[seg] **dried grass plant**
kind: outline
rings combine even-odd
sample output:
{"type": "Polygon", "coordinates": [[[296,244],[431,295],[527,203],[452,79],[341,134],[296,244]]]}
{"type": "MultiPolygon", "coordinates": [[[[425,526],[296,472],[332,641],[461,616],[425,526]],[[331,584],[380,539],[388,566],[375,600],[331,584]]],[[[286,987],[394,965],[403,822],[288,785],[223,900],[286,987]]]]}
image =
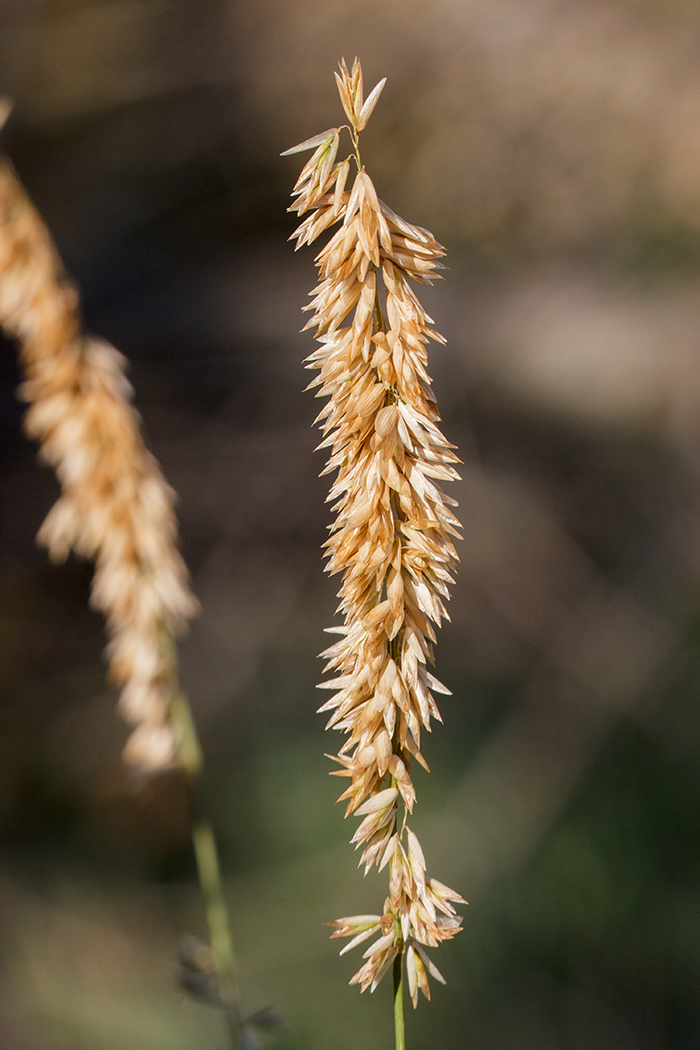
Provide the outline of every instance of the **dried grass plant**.
{"type": "Polygon", "coordinates": [[[171,767],[178,761],[178,743],[171,714],[171,701],[178,688],[173,636],[198,607],[188,585],[186,569],[178,550],[172,493],[153,458],[143,445],[122,355],[110,345],[83,334],[77,291],[68,280],[43,222],[7,161],[0,162],[0,324],[18,343],[25,380],[19,392],[29,406],[24,422],[26,433],[40,444],[40,457],[55,469],[63,490],[37,537],[55,561],[64,560],[71,551],[96,561],[91,603],[105,615],[109,636],[109,672],[121,689],[120,710],[133,728],[123,755],[129,765],[148,773],[171,767]]]}
{"type": "Polygon", "coordinates": [[[427,370],[427,342],[443,342],[409,284],[432,282],[445,251],[428,231],[404,221],[380,200],[360,157],[359,138],[385,85],[382,79],[364,101],[362,68],[357,58],[350,72],[343,61],[335,78],[349,124],[326,131],[285,152],[314,151],[294,186],[292,211],[306,216],[293,235],[299,248],[336,224],[338,228],[316,257],[320,280],[308,308],[319,346],[306,362],[320,374],[311,384],[328,401],[318,417],[330,455],[325,472],[337,471],[329,497],[337,514],[327,544],[327,572],[343,574],[339,596],[344,625],[328,629],[340,637],[323,655],[336,678],[322,685],[334,694],[319,710],[331,713],[327,726],[347,735],[336,758],[350,784],[339,798],[347,801],[347,813],[363,818],[351,840],[361,851],[363,869],[390,867],[389,891],[380,914],[351,916],[333,921],[334,937],[352,937],[342,953],[372,938],[351,983],[373,991],[389,969],[393,969],[396,1047],[404,1047],[403,972],[415,1008],[420,990],[430,999],[428,975],[444,980],[425,950],[453,937],[462,928],[453,904],[465,902],[459,894],[427,875],[423,851],[408,823],[416,798],[411,772],[413,760],[428,768],[421,752],[421,735],[439,715],[433,692],[448,692],[427,669],[433,660],[434,624],[440,625],[457,557],[452,541],[459,526],[438,483],[456,479],[454,447],[443,436],[427,370]],[[353,153],[337,163],[342,131],[349,131],[353,153]],[[357,172],[347,190],[353,164],[357,172]]]}
{"type": "MultiPolygon", "coordinates": [[[[274,1016],[267,1010],[243,1018],[231,934],[213,829],[198,807],[196,786],[202,763],[201,751],[189,704],[178,682],[175,634],[198,609],[178,547],[172,492],[142,438],[122,355],[114,347],[83,333],[77,290],[67,277],[47,229],[8,161],[0,158],[0,325],[17,343],[25,379],[19,392],[28,405],[24,423],[27,434],[39,443],[41,458],[55,469],[62,491],[37,537],[57,562],[72,552],[95,560],[91,602],[107,618],[109,674],[120,688],[119,708],[132,728],[123,759],[140,780],[177,767],[190,778],[193,796],[193,844],[209,930],[209,946],[190,937],[183,943],[178,980],[184,989],[224,1010],[232,1047],[253,1047],[253,1028],[274,1025],[274,1016]]],[[[7,118],[10,105],[0,100],[0,129],[7,118]]]]}

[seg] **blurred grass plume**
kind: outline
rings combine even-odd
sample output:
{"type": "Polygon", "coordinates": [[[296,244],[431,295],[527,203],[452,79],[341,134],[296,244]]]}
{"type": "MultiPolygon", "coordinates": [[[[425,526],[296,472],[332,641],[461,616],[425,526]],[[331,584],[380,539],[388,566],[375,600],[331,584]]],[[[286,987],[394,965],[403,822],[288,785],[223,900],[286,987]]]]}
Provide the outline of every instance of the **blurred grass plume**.
{"type": "Polygon", "coordinates": [[[8,161],[0,160],[0,324],[18,343],[25,380],[19,393],[29,405],[24,423],[27,434],[39,442],[41,458],[55,469],[63,492],[43,524],[38,538],[57,562],[72,552],[95,560],[91,603],[105,615],[109,638],[109,674],[121,688],[120,710],[133,729],[123,754],[127,763],[142,772],[153,772],[177,765],[178,744],[169,707],[177,688],[177,666],[172,637],[198,607],[188,585],[186,568],[178,551],[172,492],[142,440],[122,355],[110,345],[83,333],[77,291],[67,278],[46,227],[24,191],[8,161]]]}
{"type": "MultiPolygon", "coordinates": [[[[27,434],[39,442],[41,458],[55,469],[62,492],[37,537],[55,561],[64,560],[71,551],[95,561],[91,601],[105,616],[109,635],[109,672],[121,689],[119,707],[133,729],[124,750],[125,763],[143,778],[179,767],[186,775],[193,790],[203,761],[188,701],[179,686],[175,634],[199,607],[189,587],[187,570],[178,550],[172,491],[141,438],[139,418],[131,403],[132,389],[125,376],[125,358],[112,346],[83,333],[78,292],[67,277],[46,227],[7,160],[0,159],[0,325],[18,344],[24,380],[19,392],[29,406],[23,423],[27,434]]],[[[209,931],[206,967],[192,951],[181,954],[178,982],[192,994],[222,1008],[233,1049],[253,1047],[255,1022],[242,1016],[236,966],[216,842],[210,823],[200,815],[194,790],[193,845],[209,931]]],[[[0,120],[10,108],[0,103],[0,120]]]]}

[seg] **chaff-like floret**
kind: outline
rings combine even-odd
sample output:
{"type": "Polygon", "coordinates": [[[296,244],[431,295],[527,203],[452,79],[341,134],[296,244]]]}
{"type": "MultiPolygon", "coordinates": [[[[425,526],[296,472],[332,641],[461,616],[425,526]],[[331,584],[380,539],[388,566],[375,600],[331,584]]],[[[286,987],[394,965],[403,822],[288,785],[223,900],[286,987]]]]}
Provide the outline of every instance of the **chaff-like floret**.
{"type": "Polygon", "coordinates": [[[427,973],[442,979],[422,948],[450,938],[461,928],[451,903],[463,901],[459,895],[426,876],[422,848],[405,823],[416,799],[411,773],[412,759],[428,768],[420,750],[422,730],[441,717],[432,694],[447,691],[427,669],[433,658],[434,628],[447,615],[444,604],[457,560],[453,544],[459,525],[438,482],[457,479],[455,449],[443,436],[427,369],[427,342],[443,342],[408,282],[429,283],[439,272],[444,250],[428,231],[406,222],[380,201],[360,158],[358,140],[385,83],[381,81],[364,101],[361,64],[356,60],[350,72],[343,61],[336,78],[354,150],[352,157],[336,162],[342,128],[332,128],[286,152],[315,149],[296,183],[291,210],[306,216],[293,235],[299,248],[336,224],[337,228],[316,258],[320,281],[307,308],[319,345],[306,362],[320,373],[311,384],[327,402],[318,417],[330,455],[324,473],[336,472],[329,499],[336,514],[326,545],[328,572],[343,574],[339,597],[344,626],[330,629],[340,637],[323,654],[335,678],[321,686],[334,694],[319,710],[330,714],[328,726],[347,735],[335,760],[342,766],[335,773],[351,780],[340,798],[362,820],[353,838],[365,870],[390,864],[390,893],[381,916],[357,916],[336,921],[334,937],[353,936],[352,946],[376,932],[379,938],[365,951],[366,962],[351,981],[373,989],[400,952],[405,954],[410,991],[415,1006],[418,987],[428,995],[427,973]]]}

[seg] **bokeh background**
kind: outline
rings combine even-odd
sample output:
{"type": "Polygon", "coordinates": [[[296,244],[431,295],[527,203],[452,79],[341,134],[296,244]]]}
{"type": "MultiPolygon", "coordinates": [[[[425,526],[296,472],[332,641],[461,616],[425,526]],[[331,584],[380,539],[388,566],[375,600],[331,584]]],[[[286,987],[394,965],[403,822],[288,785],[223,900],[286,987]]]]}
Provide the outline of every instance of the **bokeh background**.
{"type": "MultiPolygon", "coordinates": [[[[182,648],[183,671],[207,755],[206,801],[219,830],[247,1005],[275,1004],[287,1022],[272,1044],[282,1050],[378,1050],[392,1045],[390,987],[363,996],[346,986],[360,953],[338,959],[322,922],[380,906],[385,880],[360,878],[323,751],[333,750],[316,710],[322,628],[333,621],[336,585],[322,573],[319,549],[329,518],[303,359],[313,346],[299,312],[315,279],[310,252],[292,253],[287,202],[300,160],[279,151],[342,120],[331,72],[340,58],[361,55],[367,86],[389,79],[364,139],[363,156],[384,200],[446,243],[450,270],[424,300],[449,344],[434,351],[432,369],[447,434],[463,456],[461,571],[438,647],[438,674],[454,691],[425,750],[433,772],[419,777],[415,823],[433,873],[469,898],[464,932],[435,959],[449,981],[409,1019],[409,1046],[480,1050],[694,1050],[700,1046],[700,490],[700,4],[693,0],[40,0],[1,0],[0,90],[16,102],[2,139],[82,290],[86,325],[126,352],[148,440],[178,494],[182,541],[202,610],[182,648]]],[[[134,790],[119,761],[126,733],[104,680],[102,624],[87,606],[91,567],[77,561],[52,567],[33,539],[58,490],[22,434],[14,347],[0,344],[0,1045],[3,1050],[224,1050],[224,1034],[217,1014],[176,992],[173,973],[179,939],[204,928],[189,848],[187,796],[176,777],[134,790]]]]}

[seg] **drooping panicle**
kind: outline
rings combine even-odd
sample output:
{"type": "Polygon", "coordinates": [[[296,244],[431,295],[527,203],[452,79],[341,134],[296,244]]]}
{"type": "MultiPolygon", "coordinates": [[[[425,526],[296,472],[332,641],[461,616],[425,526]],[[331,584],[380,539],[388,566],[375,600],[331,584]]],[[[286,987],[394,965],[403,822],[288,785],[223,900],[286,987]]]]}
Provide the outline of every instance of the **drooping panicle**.
{"type": "MultiPolygon", "coordinates": [[[[107,617],[110,675],[121,688],[120,709],[133,728],[124,753],[126,762],[144,774],[176,765],[177,747],[169,706],[178,684],[173,635],[196,610],[196,602],[189,590],[186,570],[177,548],[177,529],[172,507],[173,494],[143,442],[122,355],[108,344],[86,336],[82,331],[77,292],[66,276],[46,228],[9,164],[0,160],[0,326],[18,342],[24,380],[20,393],[29,406],[25,418],[26,433],[39,442],[41,458],[55,469],[63,490],[38,534],[54,560],[63,560],[71,550],[96,562],[91,603],[107,617]]],[[[0,126],[5,112],[0,101],[0,126]]]]}
{"type": "Polygon", "coordinates": [[[286,152],[316,149],[295,185],[293,211],[305,216],[293,236],[298,248],[337,226],[315,259],[320,277],[307,309],[319,345],[306,362],[319,373],[310,386],[326,401],[318,419],[329,456],[325,472],[335,474],[329,497],[335,516],[326,545],[327,572],[342,575],[339,606],[344,625],[331,629],[338,639],[324,652],[327,670],[336,676],[320,686],[333,694],[320,710],[329,714],[328,726],[345,734],[334,773],[351,781],[340,797],[361,820],[353,838],[365,869],[390,865],[390,891],[381,916],[356,916],[336,921],[334,936],[354,936],[353,944],[377,933],[353,982],[373,989],[399,953],[404,955],[414,1006],[419,987],[428,995],[427,972],[441,979],[422,948],[452,937],[460,927],[452,905],[462,897],[426,876],[422,850],[405,822],[417,798],[411,774],[413,760],[428,768],[421,752],[421,733],[440,717],[433,693],[447,691],[428,670],[433,658],[434,628],[446,616],[445,603],[457,559],[453,541],[460,526],[439,483],[457,478],[455,449],[443,435],[427,369],[429,341],[444,342],[413,291],[410,282],[429,283],[439,274],[444,249],[428,231],[405,221],[382,202],[361,162],[358,139],[384,86],[383,79],[364,101],[362,69],[357,58],[351,70],[342,61],[336,78],[352,144],[351,156],[337,162],[341,128],[333,128],[286,152]]]}

